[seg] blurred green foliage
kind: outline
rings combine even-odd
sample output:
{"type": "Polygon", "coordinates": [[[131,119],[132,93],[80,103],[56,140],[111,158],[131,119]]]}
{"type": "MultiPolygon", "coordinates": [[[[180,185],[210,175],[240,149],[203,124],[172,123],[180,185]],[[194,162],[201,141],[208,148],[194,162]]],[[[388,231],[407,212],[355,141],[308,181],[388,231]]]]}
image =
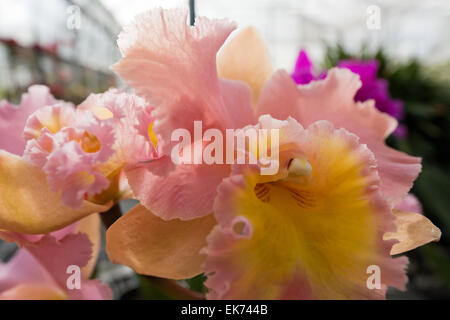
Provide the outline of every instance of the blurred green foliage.
{"type": "Polygon", "coordinates": [[[448,77],[450,70],[450,65],[428,66],[417,60],[399,62],[389,58],[385,52],[381,49],[374,53],[363,47],[358,55],[350,54],[340,45],[333,47],[328,47],[326,56],[322,64],[324,70],[336,66],[341,59],[377,59],[379,63],[378,77],[389,80],[389,88],[391,96],[404,102],[405,117],[402,121],[408,128],[407,138],[389,137],[388,144],[397,149],[423,158],[423,169],[412,190],[422,203],[425,215],[433,221],[442,230],[442,237],[439,243],[426,245],[415,253],[408,254],[411,260],[410,277],[415,296],[419,296],[423,298],[450,298],[450,252],[449,248],[450,220],[450,104],[450,81],[448,77]],[[420,278],[421,286],[414,282],[420,278]]]}

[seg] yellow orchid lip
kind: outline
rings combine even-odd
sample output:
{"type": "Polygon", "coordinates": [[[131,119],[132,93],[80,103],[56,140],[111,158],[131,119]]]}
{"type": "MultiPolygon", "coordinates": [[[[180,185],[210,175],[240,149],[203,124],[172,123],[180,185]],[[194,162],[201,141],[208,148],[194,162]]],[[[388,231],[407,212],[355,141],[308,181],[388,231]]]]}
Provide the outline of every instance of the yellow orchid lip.
{"type": "Polygon", "coordinates": [[[336,130],[329,122],[319,122],[304,130],[291,118],[280,131],[282,142],[292,146],[294,150],[287,150],[281,146],[280,162],[285,164],[284,170],[270,180],[255,171],[241,171],[243,175],[225,180],[219,188],[219,194],[215,207],[215,214],[220,226],[210,235],[204,271],[216,273],[206,281],[213,298],[263,298],[267,299],[296,298],[342,299],[347,298],[383,296],[388,284],[402,288],[406,277],[403,270],[406,260],[392,259],[389,253],[391,245],[383,240],[382,234],[394,228],[394,217],[387,202],[382,198],[378,189],[379,181],[373,156],[365,146],[358,143],[357,137],[344,130],[336,130]],[[386,278],[380,291],[372,292],[366,286],[367,270],[370,265],[380,265],[386,278]],[[296,283],[290,281],[297,281],[303,292],[288,289],[296,283]],[[265,285],[258,284],[259,279],[265,279],[265,285]],[[224,267],[218,261],[229,261],[224,267]],[[296,144],[290,144],[290,139],[295,139],[296,144]],[[399,275],[392,278],[388,272],[399,275]]]}

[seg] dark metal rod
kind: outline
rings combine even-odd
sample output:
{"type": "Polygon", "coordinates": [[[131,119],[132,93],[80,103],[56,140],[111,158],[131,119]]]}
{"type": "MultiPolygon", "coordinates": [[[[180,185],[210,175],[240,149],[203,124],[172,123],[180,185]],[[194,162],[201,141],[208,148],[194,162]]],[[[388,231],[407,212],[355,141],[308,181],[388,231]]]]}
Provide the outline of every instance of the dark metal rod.
{"type": "Polygon", "coordinates": [[[190,25],[194,25],[195,21],[195,0],[189,0],[190,19],[190,25]]]}

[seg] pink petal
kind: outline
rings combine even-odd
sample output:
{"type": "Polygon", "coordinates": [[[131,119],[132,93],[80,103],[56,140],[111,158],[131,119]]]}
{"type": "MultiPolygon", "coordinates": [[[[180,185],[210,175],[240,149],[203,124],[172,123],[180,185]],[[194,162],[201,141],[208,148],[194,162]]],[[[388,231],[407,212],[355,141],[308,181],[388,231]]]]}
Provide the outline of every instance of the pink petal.
{"type": "Polygon", "coordinates": [[[419,213],[423,213],[422,205],[415,195],[411,193],[409,193],[403,200],[403,201],[396,205],[395,209],[403,211],[419,213]]]}
{"type": "Polygon", "coordinates": [[[171,219],[178,218],[182,220],[187,220],[201,217],[211,213],[217,187],[224,178],[230,174],[230,165],[177,165],[174,170],[166,174],[159,174],[158,171],[164,171],[163,167],[172,166],[171,158],[167,156],[144,165],[126,168],[126,176],[136,198],[147,208],[159,217],[166,220],[171,219]]]}
{"type": "Polygon", "coordinates": [[[57,102],[51,94],[48,88],[44,86],[35,85],[30,87],[27,93],[22,95],[22,102],[17,106],[11,104],[6,101],[0,101],[0,148],[17,155],[22,155],[25,145],[25,141],[22,137],[22,133],[24,129],[27,119],[31,114],[40,108],[53,104],[57,102]]]}
{"type": "Polygon", "coordinates": [[[39,299],[39,294],[43,300],[51,291],[60,292],[66,292],[70,299],[112,299],[112,293],[109,287],[96,280],[90,280],[82,279],[80,289],[68,289],[66,282],[69,276],[67,272],[68,266],[74,265],[81,268],[86,265],[92,253],[91,244],[86,234],[78,234],[67,234],[62,239],[58,240],[51,235],[43,235],[40,240],[35,242],[23,242],[24,247],[20,249],[12,259],[6,264],[0,264],[0,292],[5,294],[4,298],[8,299],[17,298],[27,298],[27,295],[33,295],[33,299],[39,299]],[[24,290],[20,290],[20,294],[13,294],[13,290],[19,286],[25,286],[24,290]]]}
{"type": "Polygon", "coordinates": [[[73,208],[79,208],[85,199],[85,195],[94,195],[99,193],[108,187],[110,182],[102,173],[96,171],[93,167],[95,163],[94,158],[84,153],[79,144],[73,141],[68,141],[57,149],[54,149],[48,158],[46,163],[42,169],[47,175],[47,179],[50,189],[56,192],[62,190],[62,203],[73,208]]]}
{"type": "Polygon", "coordinates": [[[41,129],[46,128],[50,133],[55,133],[61,130],[62,128],[72,126],[76,120],[75,108],[70,104],[60,103],[44,107],[39,109],[28,117],[24,130],[23,135],[26,141],[37,138],[41,135],[41,129]]]}
{"type": "Polygon", "coordinates": [[[56,287],[58,286],[52,277],[48,273],[44,267],[38,263],[36,259],[25,249],[19,249],[14,256],[10,259],[8,263],[0,263],[0,293],[23,283],[38,283],[56,287]]]}
{"type": "Polygon", "coordinates": [[[77,110],[76,114],[67,106],[54,105],[40,110],[30,118],[27,124],[26,137],[30,138],[25,149],[24,158],[43,170],[46,174],[48,183],[52,191],[62,191],[62,200],[65,205],[75,208],[79,208],[86,196],[91,196],[99,193],[108,187],[110,182],[99,169],[99,164],[108,160],[114,152],[113,147],[115,140],[114,123],[112,119],[100,120],[95,117],[93,113],[87,110],[77,110]],[[42,126],[42,130],[36,130],[42,126]]]}
{"type": "Polygon", "coordinates": [[[58,241],[53,236],[47,235],[43,237],[40,241],[32,245],[26,246],[24,248],[33,255],[33,256],[41,266],[43,266],[61,288],[66,288],[66,282],[68,275],[66,272],[69,265],[75,265],[81,268],[87,264],[92,254],[92,245],[87,236],[87,235],[79,233],[80,234],[70,234],[58,241]]]}
{"type": "Polygon", "coordinates": [[[249,101],[241,101],[240,105],[233,108],[240,114],[234,114],[228,110],[225,100],[236,93],[229,90],[229,85],[223,85],[217,76],[216,65],[216,53],[236,25],[225,20],[211,20],[201,17],[197,18],[195,27],[187,26],[187,10],[170,10],[156,9],[140,15],[120,34],[118,44],[123,56],[122,60],[113,67],[128,84],[135,89],[138,94],[147,99],[155,108],[153,115],[155,119],[154,132],[161,137],[161,150],[166,154],[170,153],[172,143],[169,141],[172,131],[181,127],[192,131],[194,120],[202,120],[205,128],[235,128],[251,123],[252,111],[250,97],[250,90],[243,82],[232,85],[240,91],[249,91],[244,94],[249,101]]]}
{"type": "MultiPolygon", "coordinates": [[[[175,166],[169,156],[165,156],[148,164],[139,163],[125,167],[126,176],[136,198],[153,213],[163,219],[179,218],[183,220],[201,217],[211,213],[214,199],[216,195],[216,188],[223,178],[229,174],[230,170],[229,165],[179,165],[175,166]]],[[[234,123],[242,122],[246,125],[250,123],[254,116],[250,104],[250,92],[246,87],[233,81],[223,80],[219,83],[224,91],[230,93],[223,98],[224,106],[230,111],[230,117],[234,123]],[[243,110],[248,110],[247,115],[243,115],[243,110]]]]}
{"type": "Polygon", "coordinates": [[[116,89],[111,89],[102,94],[91,94],[78,108],[81,110],[88,110],[100,117],[107,118],[106,111],[110,113],[110,117],[114,119],[115,127],[115,140],[114,149],[116,153],[113,160],[120,166],[126,163],[134,163],[151,160],[158,157],[158,150],[149,137],[149,125],[153,124],[154,118],[150,115],[153,108],[142,98],[133,94],[122,92],[116,89]]]}
{"type": "MultiPolygon", "coordinates": [[[[88,235],[90,241],[93,245],[92,249],[93,253],[88,266],[83,267],[83,273],[87,278],[91,275],[97,260],[101,243],[100,218],[98,214],[93,214],[82,219],[66,227],[48,234],[53,237],[58,241],[62,240],[66,236],[73,233],[82,233],[88,235]]],[[[36,245],[46,234],[24,234],[8,231],[0,231],[0,238],[9,242],[14,242],[21,247],[36,245]]]]}
{"type": "Polygon", "coordinates": [[[397,126],[396,120],[385,114],[378,111],[371,100],[364,103],[355,103],[353,99],[355,94],[361,85],[358,76],[345,69],[333,69],[328,72],[326,79],[302,86],[297,87],[288,74],[282,71],[277,72],[264,88],[257,109],[258,114],[270,114],[277,119],[286,119],[289,115],[298,120],[302,125],[307,126],[317,120],[327,120],[331,122],[338,128],[343,128],[357,135],[369,148],[375,155],[380,176],[382,192],[395,204],[404,198],[421,170],[420,159],[395,150],[385,145],[384,140],[397,126]]]}

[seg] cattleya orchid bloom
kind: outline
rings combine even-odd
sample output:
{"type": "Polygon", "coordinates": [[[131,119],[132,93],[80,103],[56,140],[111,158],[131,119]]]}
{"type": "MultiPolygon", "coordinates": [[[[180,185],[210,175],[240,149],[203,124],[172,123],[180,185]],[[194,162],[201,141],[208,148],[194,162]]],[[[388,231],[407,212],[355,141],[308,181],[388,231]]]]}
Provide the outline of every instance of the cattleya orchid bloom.
{"type": "Polygon", "coordinates": [[[421,169],[420,159],[389,148],[383,140],[398,126],[396,119],[376,109],[373,100],[358,102],[353,99],[361,86],[360,77],[349,70],[340,68],[330,70],[324,79],[299,87],[284,70],[273,72],[268,51],[254,28],[243,29],[223,45],[236,25],[226,20],[214,20],[198,17],[194,26],[186,25],[187,11],[158,9],[140,15],[120,34],[118,43],[123,57],[113,68],[140,95],[154,107],[150,117],[137,119],[141,128],[147,128],[158,137],[158,156],[149,162],[129,162],[124,168],[130,187],[140,204],[116,221],[107,232],[107,249],[111,260],[130,266],[139,273],[174,279],[188,278],[206,272],[207,298],[244,299],[309,299],[384,298],[388,285],[404,289],[407,279],[405,271],[408,259],[390,257],[439,239],[440,231],[424,215],[403,210],[406,197],[421,169]],[[194,121],[201,121],[205,129],[263,128],[280,130],[278,174],[263,177],[257,165],[175,164],[170,159],[172,131],[181,128],[193,132],[194,121]],[[381,267],[382,289],[371,290],[366,287],[367,269],[371,264],[381,267]]]}
{"type": "MultiPolygon", "coordinates": [[[[356,59],[348,60],[341,60],[337,65],[338,68],[345,68],[350,70],[360,76],[361,86],[354,96],[354,100],[363,102],[370,99],[375,100],[375,107],[379,110],[386,113],[399,120],[404,119],[403,102],[397,99],[393,99],[390,95],[388,87],[388,81],[377,77],[379,65],[378,61],[374,59],[365,61],[356,59]]],[[[316,73],[314,67],[305,50],[301,50],[298,56],[294,70],[291,75],[295,82],[302,85],[310,83],[312,81],[323,79],[326,77],[327,72],[316,73]]],[[[399,124],[393,133],[401,137],[406,135],[407,129],[404,125],[399,124]]]]}
{"type": "Polygon", "coordinates": [[[55,100],[50,94],[48,88],[41,86],[34,86],[23,96],[21,105],[14,106],[5,101],[1,102],[0,109],[1,132],[2,136],[0,146],[0,188],[2,195],[0,199],[0,229],[27,234],[39,234],[54,231],[66,226],[90,214],[107,211],[112,204],[129,195],[129,190],[121,169],[129,160],[138,161],[141,157],[147,159],[157,153],[147,133],[143,137],[134,117],[149,114],[150,108],[142,98],[113,89],[103,94],[92,95],[76,109],[72,104],[55,100]],[[129,153],[129,147],[139,147],[140,153],[129,153]]]}
{"type": "MultiPolygon", "coordinates": [[[[38,230],[43,227],[38,225],[28,225],[31,221],[25,219],[33,216],[34,210],[29,213],[19,211],[26,208],[26,204],[19,204],[15,207],[7,206],[12,204],[11,199],[1,200],[2,227],[0,231],[0,238],[10,242],[16,242],[20,247],[8,263],[0,263],[0,299],[112,299],[112,293],[108,287],[97,280],[88,280],[94,269],[99,252],[101,239],[100,228],[100,220],[97,214],[91,215],[62,229],[46,234],[35,234],[17,233],[29,230],[38,230]],[[82,269],[79,281],[80,287],[69,289],[66,283],[68,267],[74,265],[82,269]],[[5,215],[9,210],[17,216],[12,219],[5,215]],[[12,228],[3,231],[5,225],[12,228]]],[[[21,137],[28,117],[36,111],[48,108],[52,105],[59,105],[55,110],[73,110],[71,104],[55,100],[49,93],[48,88],[41,86],[32,86],[28,93],[23,96],[21,105],[17,108],[4,101],[0,103],[1,140],[0,145],[2,160],[2,166],[13,169],[9,172],[2,169],[1,173],[2,191],[6,191],[1,197],[9,197],[14,196],[18,199],[25,198],[31,201],[29,210],[40,209],[34,206],[39,199],[35,197],[45,194],[46,189],[41,191],[40,187],[45,186],[44,179],[40,181],[25,180],[26,174],[31,174],[28,178],[43,177],[38,171],[18,156],[24,152],[25,146],[25,140],[21,137]],[[20,174],[16,173],[19,181],[7,179],[15,175],[12,170],[26,170],[20,174]],[[14,190],[8,189],[8,182],[12,186],[19,186],[14,190]],[[26,181],[35,186],[29,187],[23,184],[26,181]]],[[[49,191],[47,202],[43,201],[42,213],[48,208],[49,212],[43,218],[53,219],[52,213],[62,216],[66,213],[71,214],[71,210],[57,203],[49,202],[58,198],[49,191]]],[[[51,129],[55,130],[57,122],[49,122],[51,129]]],[[[60,116],[61,124],[69,120],[60,116]]]]}

